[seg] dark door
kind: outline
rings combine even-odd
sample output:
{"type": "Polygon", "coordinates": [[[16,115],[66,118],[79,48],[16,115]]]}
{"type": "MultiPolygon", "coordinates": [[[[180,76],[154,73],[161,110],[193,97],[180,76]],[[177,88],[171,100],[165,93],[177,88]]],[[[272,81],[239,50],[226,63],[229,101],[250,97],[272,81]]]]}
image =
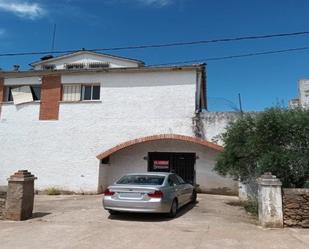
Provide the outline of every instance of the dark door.
{"type": "Polygon", "coordinates": [[[195,169],[194,171],[195,157],[195,153],[175,153],[174,156],[172,171],[182,177],[184,181],[189,183],[193,183],[195,182],[194,179],[195,179],[194,175],[195,169]]]}
{"type": "Polygon", "coordinates": [[[195,153],[182,153],[162,152],[148,152],[148,171],[163,172],[172,172],[177,174],[183,178],[187,182],[191,183],[195,183],[195,170],[194,168],[196,156],[195,153]]]}

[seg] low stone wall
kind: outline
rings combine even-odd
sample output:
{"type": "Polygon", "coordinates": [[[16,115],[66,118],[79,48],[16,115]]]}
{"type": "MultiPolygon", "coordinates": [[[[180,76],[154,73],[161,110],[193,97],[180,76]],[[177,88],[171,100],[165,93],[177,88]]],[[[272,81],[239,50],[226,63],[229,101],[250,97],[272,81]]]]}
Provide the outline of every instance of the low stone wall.
{"type": "Polygon", "coordinates": [[[1,191],[0,189],[0,220],[4,218],[4,213],[6,198],[6,191],[1,191]]]}
{"type": "Polygon", "coordinates": [[[309,189],[283,189],[283,211],[284,225],[289,227],[293,226],[298,227],[309,228],[309,189]]]}

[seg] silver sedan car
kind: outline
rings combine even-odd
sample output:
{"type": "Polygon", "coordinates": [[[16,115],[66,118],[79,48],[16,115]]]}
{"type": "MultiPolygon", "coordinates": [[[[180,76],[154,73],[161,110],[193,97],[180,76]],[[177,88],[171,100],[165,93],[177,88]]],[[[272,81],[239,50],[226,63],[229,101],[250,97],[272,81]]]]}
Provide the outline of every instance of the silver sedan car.
{"type": "Polygon", "coordinates": [[[152,173],[128,174],[119,179],[116,183],[108,187],[105,191],[103,201],[103,207],[112,214],[119,212],[132,212],[155,213],[165,213],[169,215],[169,217],[175,217],[179,208],[190,202],[196,202],[196,193],[194,188],[191,184],[185,183],[183,179],[174,173],[156,172],[152,173]]]}

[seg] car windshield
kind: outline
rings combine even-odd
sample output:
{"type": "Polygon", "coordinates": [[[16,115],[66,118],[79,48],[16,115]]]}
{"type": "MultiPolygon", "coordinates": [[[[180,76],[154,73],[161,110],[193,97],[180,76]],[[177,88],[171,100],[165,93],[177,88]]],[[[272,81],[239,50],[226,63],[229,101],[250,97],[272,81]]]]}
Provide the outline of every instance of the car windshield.
{"type": "Polygon", "coordinates": [[[126,175],[119,180],[118,179],[117,184],[134,185],[162,185],[164,181],[165,176],[151,175],[126,175]]]}

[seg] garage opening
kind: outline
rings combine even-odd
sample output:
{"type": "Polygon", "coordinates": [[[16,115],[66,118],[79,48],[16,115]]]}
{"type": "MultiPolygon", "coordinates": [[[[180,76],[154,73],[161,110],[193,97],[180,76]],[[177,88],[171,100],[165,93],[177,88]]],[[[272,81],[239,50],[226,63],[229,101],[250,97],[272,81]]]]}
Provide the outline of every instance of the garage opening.
{"type": "Polygon", "coordinates": [[[193,184],[195,183],[195,166],[196,154],[194,153],[162,152],[148,152],[148,171],[153,172],[172,172],[177,174],[183,178],[187,182],[193,184]]]}

